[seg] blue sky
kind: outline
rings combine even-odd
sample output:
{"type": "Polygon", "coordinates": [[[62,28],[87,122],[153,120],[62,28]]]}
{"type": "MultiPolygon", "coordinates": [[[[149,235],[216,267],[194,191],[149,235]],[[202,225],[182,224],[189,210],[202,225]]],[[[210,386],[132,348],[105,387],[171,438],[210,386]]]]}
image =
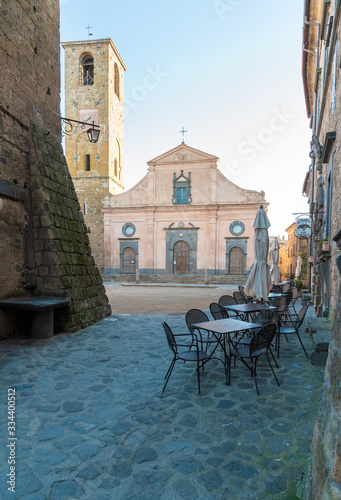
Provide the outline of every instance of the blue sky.
{"type": "Polygon", "coordinates": [[[127,67],[125,75],[125,96],[126,104],[124,165],[126,190],[137,183],[147,172],[146,162],[178,145],[183,137],[179,133],[183,126],[188,131],[184,142],[193,147],[220,157],[219,168],[228,179],[245,189],[263,190],[269,203],[270,235],[285,235],[285,230],[295,219],[293,213],[308,212],[307,199],[301,196],[304,177],[310,163],[308,155],[311,132],[306,112],[301,74],[302,58],[303,0],[287,0],[283,2],[268,0],[174,0],[170,1],[150,0],[98,0],[95,4],[87,0],[61,0],[61,41],[83,40],[88,38],[86,26],[92,26],[93,38],[112,38],[127,67]]]}

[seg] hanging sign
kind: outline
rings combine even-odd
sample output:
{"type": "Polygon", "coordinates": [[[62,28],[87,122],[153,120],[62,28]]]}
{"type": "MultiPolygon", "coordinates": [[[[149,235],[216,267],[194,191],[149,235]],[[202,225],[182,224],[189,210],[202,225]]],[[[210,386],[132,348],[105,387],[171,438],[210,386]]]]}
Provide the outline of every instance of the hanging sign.
{"type": "Polygon", "coordinates": [[[309,238],[311,235],[311,219],[309,218],[298,218],[296,221],[296,236],[299,238],[309,238]]]}

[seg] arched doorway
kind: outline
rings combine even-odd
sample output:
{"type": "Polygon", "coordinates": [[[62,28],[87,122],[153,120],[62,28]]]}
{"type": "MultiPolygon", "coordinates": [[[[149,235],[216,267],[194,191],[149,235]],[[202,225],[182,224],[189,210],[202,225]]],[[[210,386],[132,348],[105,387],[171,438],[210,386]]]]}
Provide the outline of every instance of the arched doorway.
{"type": "Polygon", "coordinates": [[[176,242],[173,249],[173,273],[182,275],[189,274],[190,270],[190,248],[188,244],[184,241],[180,240],[181,241],[176,242]]]}
{"type": "Polygon", "coordinates": [[[240,275],[244,274],[244,259],[243,250],[239,247],[234,247],[230,250],[229,261],[229,274],[234,275],[240,275]]]}
{"type": "Polygon", "coordinates": [[[123,273],[128,274],[132,274],[136,273],[136,255],[134,249],[130,247],[128,247],[124,249],[123,254],[123,273]]]}

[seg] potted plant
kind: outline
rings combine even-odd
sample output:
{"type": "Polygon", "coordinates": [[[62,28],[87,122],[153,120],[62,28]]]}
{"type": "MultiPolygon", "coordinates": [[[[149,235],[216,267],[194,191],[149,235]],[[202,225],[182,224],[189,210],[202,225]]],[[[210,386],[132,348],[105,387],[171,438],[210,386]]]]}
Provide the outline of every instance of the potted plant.
{"type": "Polygon", "coordinates": [[[302,281],[298,278],[295,278],[296,285],[296,289],[297,288],[299,292],[303,289],[303,285],[304,286],[302,281]]]}
{"type": "Polygon", "coordinates": [[[325,238],[319,242],[319,245],[323,246],[322,247],[322,251],[329,251],[329,242],[328,238],[325,238]]]}

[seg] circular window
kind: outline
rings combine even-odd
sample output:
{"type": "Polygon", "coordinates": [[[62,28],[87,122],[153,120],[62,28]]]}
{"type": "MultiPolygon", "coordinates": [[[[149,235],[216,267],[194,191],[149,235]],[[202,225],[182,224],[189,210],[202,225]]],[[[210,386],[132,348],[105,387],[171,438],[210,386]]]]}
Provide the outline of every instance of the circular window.
{"type": "Polygon", "coordinates": [[[130,237],[134,235],[136,230],[135,225],[132,223],[126,223],[122,228],[122,232],[125,236],[130,237]]]}
{"type": "Polygon", "coordinates": [[[239,236],[244,233],[245,229],[245,226],[242,222],[238,221],[234,221],[230,226],[230,232],[235,236],[239,236]]]}
{"type": "Polygon", "coordinates": [[[179,228],[183,228],[184,227],[184,223],[183,222],[179,222],[178,225],[179,228]]]}

